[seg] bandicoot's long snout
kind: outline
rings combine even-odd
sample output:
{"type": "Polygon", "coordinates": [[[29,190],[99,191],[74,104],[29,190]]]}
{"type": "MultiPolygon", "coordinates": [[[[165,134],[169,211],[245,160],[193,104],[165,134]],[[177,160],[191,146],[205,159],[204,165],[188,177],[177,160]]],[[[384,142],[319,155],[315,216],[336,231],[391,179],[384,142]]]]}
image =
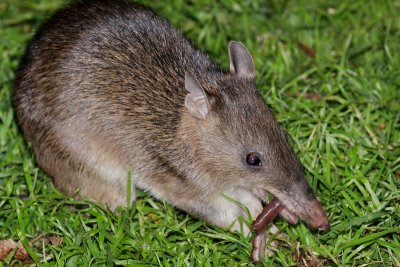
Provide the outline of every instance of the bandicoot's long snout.
{"type": "Polygon", "coordinates": [[[287,206],[281,211],[280,215],[291,224],[296,224],[299,218],[306,222],[309,227],[313,229],[316,229],[320,231],[327,231],[330,227],[329,221],[327,216],[320,204],[317,200],[312,200],[314,201],[309,202],[303,206],[297,206],[296,209],[292,209],[291,205],[289,209],[287,206]]]}
{"type": "Polygon", "coordinates": [[[296,206],[294,209],[292,205],[285,205],[285,207],[280,213],[281,216],[291,224],[296,224],[299,218],[307,223],[310,228],[319,230],[320,231],[327,231],[330,227],[329,221],[327,216],[319,202],[315,199],[315,200],[311,201],[306,204],[300,206],[296,206]]]}
{"type": "Polygon", "coordinates": [[[298,222],[298,219],[305,221],[310,228],[315,229],[322,231],[327,231],[330,227],[329,221],[327,216],[321,205],[310,190],[307,194],[295,194],[289,197],[283,194],[279,197],[285,207],[279,214],[290,223],[295,224],[298,222]]]}
{"type": "Polygon", "coordinates": [[[286,220],[290,223],[296,224],[299,218],[306,222],[312,229],[316,229],[320,231],[324,231],[328,230],[330,226],[329,223],[328,217],[323,209],[317,200],[315,199],[306,203],[301,203],[304,205],[298,206],[296,204],[296,208],[294,210],[292,205],[285,206],[285,208],[281,211],[280,215],[286,220]]]}

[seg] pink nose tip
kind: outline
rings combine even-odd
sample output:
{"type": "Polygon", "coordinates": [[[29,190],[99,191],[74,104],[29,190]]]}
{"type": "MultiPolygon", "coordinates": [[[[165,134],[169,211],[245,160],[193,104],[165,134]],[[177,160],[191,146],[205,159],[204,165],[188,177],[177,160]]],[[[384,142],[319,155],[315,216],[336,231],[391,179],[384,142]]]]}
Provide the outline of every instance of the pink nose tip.
{"type": "Polygon", "coordinates": [[[322,221],[318,227],[315,227],[320,231],[326,231],[330,228],[330,224],[329,224],[328,220],[324,220],[326,221],[322,221]]]}
{"type": "Polygon", "coordinates": [[[330,226],[327,215],[326,214],[321,206],[318,202],[319,201],[315,201],[311,204],[312,208],[312,214],[309,214],[309,222],[311,227],[320,231],[324,231],[329,230],[330,226]]]}

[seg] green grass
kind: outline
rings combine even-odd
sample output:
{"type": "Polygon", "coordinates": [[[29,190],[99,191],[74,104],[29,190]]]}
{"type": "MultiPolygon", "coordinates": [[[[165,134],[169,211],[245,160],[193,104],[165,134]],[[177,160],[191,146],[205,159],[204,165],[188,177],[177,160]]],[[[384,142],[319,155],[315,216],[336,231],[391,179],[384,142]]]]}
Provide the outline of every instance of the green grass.
{"type": "MultiPolygon", "coordinates": [[[[277,226],[290,237],[281,243],[274,256],[266,259],[259,266],[318,266],[400,266],[400,2],[351,0],[337,1],[261,1],[187,1],[179,0],[163,1],[142,1],[152,7],[183,31],[200,47],[226,68],[228,60],[226,48],[229,40],[239,40],[246,44],[253,55],[257,71],[257,83],[265,99],[289,134],[293,144],[307,170],[308,180],[329,215],[332,227],[328,233],[313,232],[302,223],[292,226],[281,219],[276,220],[277,226]],[[300,42],[316,50],[316,58],[310,57],[298,46],[300,42]]],[[[63,195],[55,190],[49,178],[38,168],[29,145],[25,143],[15,122],[10,99],[15,69],[26,44],[34,31],[64,1],[58,0],[2,0],[0,4],[0,239],[11,239],[22,242],[38,266],[99,266],[103,265],[138,266],[249,266],[250,238],[211,226],[142,193],[131,209],[120,209],[114,214],[88,201],[76,201],[63,195]],[[31,246],[29,241],[42,236],[63,238],[62,245],[39,243],[31,246]]],[[[8,266],[14,263],[10,255],[0,266],[8,266]]]]}

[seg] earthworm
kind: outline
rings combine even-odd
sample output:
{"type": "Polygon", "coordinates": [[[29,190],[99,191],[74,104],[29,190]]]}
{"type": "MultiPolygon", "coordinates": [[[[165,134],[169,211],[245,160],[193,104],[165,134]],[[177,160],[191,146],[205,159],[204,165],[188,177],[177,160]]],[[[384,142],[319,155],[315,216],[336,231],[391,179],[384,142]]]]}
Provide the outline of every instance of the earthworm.
{"type": "Polygon", "coordinates": [[[264,232],[268,224],[272,222],[277,215],[282,211],[284,207],[282,203],[276,198],[274,197],[263,209],[261,213],[257,216],[256,220],[254,220],[252,227],[253,230],[257,233],[264,232]]]}
{"type": "Polygon", "coordinates": [[[266,228],[283,209],[284,207],[282,203],[278,199],[274,197],[263,209],[261,213],[257,217],[254,221],[251,229],[257,233],[252,241],[252,247],[253,245],[251,256],[253,261],[259,261],[264,256],[265,250],[266,241],[265,232],[266,228]]]}

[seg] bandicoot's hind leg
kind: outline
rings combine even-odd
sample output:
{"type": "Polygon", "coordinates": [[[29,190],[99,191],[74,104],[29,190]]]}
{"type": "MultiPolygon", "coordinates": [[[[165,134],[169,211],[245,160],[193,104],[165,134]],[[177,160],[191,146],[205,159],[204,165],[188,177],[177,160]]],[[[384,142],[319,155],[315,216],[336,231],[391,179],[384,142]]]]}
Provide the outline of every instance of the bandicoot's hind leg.
{"type": "MultiPolygon", "coordinates": [[[[92,147],[87,146],[85,151],[66,151],[66,149],[58,150],[53,141],[52,146],[46,145],[44,141],[41,146],[34,148],[38,163],[43,170],[53,177],[55,185],[59,190],[71,196],[78,197],[88,197],[109,207],[113,210],[120,206],[127,206],[128,202],[127,192],[128,178],[128,169],[123,167],[116,158],[110,158],[109,154],[96,148],[96,152],[92,147]]],[[[136,193],[133,180],[130,199],[132,203],[136,197],[136,193]]]]}
{"type": "MultiPolygon", "coordinates": [[[[113,210],[120,206],[128,206],[127,188],[126,185],[124,186],[118,183],[114,183],[108,182],[94,175],[88,170],[77,172],[69,172],[68,175],[60,175],[54,179],[55,187],[69,195],[74,195],[77,191],[77,195],[73,196],[78,198],[87,197],[105,205],[113,210]]],[[[135,200],[136,196],[135,188],[131,188],[131,197],[130,199],[131,203],[135,200]]]]}

